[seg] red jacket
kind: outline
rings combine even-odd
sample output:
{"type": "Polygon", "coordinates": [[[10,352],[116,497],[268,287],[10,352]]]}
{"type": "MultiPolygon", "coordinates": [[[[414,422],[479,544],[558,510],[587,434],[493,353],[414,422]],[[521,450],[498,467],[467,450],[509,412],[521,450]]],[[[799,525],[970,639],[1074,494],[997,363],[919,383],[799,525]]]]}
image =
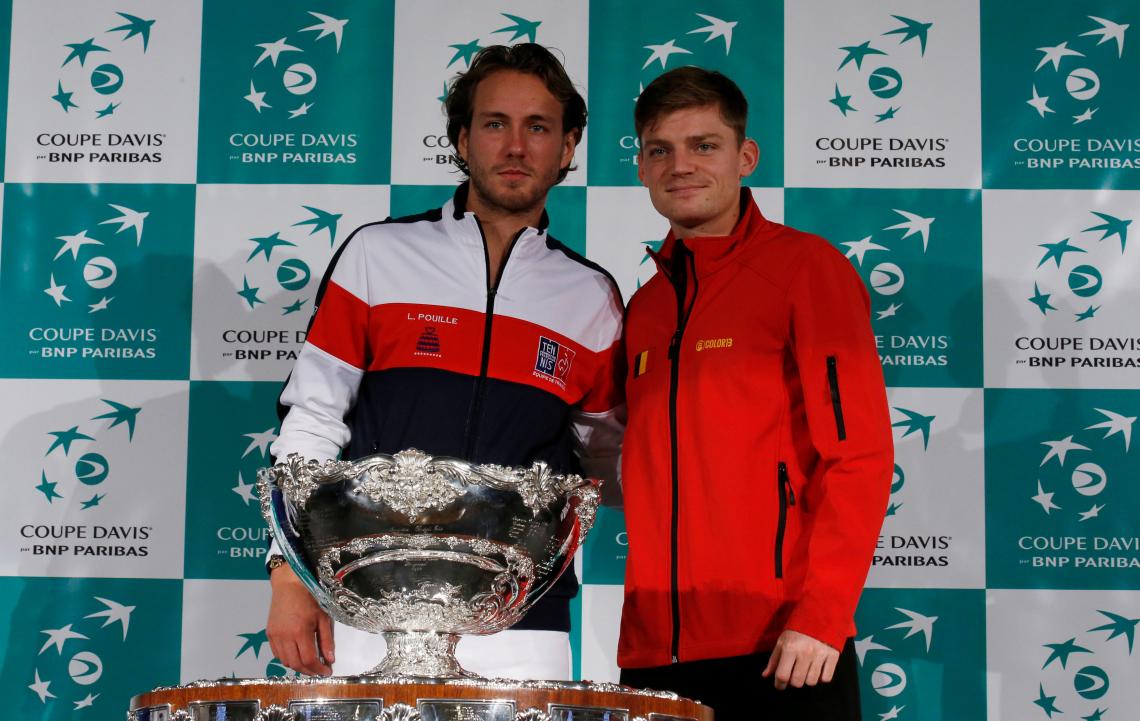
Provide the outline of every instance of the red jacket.
{"type": "Polygon", "coordinates": [[[800,631],[839,649],[854,632],[853,614],[871,561],[886,506],[893,467],[892,435],[881,367],[869,320],[869,298],[860,278],[845,257],[823,239],[765,220],[745,188],[741,197],[742,216],[731,236],[686,239],[683,247],[671,233],[655,258],[661,271],[630,299],[626,323],[628,425],[624,441],[622,474],[629,544],[618,660],[621,667],[640,667],[769,651],[784,628],[800,631]]]}

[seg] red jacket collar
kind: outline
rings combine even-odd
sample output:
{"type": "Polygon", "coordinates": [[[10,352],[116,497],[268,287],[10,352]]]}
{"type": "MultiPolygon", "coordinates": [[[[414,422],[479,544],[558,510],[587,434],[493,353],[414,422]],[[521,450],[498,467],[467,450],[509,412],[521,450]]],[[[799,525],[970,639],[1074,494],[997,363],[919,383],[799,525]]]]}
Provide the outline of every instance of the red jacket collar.
{"type": "MultiPolygon", "coordinates": [[[[684,239],[685,245],[693,255],[697,275],[702,276],[714,271],[737,254],[748,241],[764,232],[771,224],[762,214],[753,197],[750,188],[742,187],[740,193],[741,214],[736,225],[728,236],[703,236],[684,239]]],[[[671,229],[658,252],[646,249],[656,263],[660,271],[669,276],[673,257],[679,241],[671,229]]]]}

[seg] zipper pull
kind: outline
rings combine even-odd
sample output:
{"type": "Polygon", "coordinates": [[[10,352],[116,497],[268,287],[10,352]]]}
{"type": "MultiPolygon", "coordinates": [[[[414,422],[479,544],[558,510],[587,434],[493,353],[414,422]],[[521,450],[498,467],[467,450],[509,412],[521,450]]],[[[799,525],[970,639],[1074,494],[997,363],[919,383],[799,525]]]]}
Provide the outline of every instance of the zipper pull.
{"type": "Polygon", "coordinates": [[[675,664],[680,662],[678,656],[674,655],[672,656],[671,657],[671,663],[675,664]]]}
{"type": "Polygon", "coordinates": [[[796,500],[794,491],[788,474],[786,464],[783,462],[779,462],[779,470],[782,483],[785,485],[787,492],[788,503],[791,507],[796,505],[796,500]]]}

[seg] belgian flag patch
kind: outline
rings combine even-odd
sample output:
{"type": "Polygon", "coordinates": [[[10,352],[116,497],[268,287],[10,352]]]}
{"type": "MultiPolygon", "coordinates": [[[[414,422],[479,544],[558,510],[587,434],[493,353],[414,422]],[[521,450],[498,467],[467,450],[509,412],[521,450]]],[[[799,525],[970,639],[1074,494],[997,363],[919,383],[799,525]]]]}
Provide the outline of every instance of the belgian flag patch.
{"type": "Polygon", "coordinates": [[[638,354],[635,359],[633,365],[633,378],[638,378],[646,372],[649,351],[647,350],[638,354]]]}

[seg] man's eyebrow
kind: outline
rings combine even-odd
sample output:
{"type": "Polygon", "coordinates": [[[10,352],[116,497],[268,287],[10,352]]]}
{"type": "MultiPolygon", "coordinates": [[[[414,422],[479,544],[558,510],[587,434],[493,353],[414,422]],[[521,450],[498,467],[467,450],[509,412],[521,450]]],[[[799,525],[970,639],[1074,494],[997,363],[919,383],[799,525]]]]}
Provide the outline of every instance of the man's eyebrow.
{"type": "MultiPolygon", "coordinates": [[[[709,140],[721,140],[725,137],[719,132],[712,132],[688,136],[682,139],[682,143],[693,144],[709,140]]],[[[642,145],[672,145],[672,141],[660,137],[648,136],[642,145]]]]}
{"type": "MultiPolygon", "coordinates": [[[[475,113],[475,117],[494,119],[505,119],[510,117],[509,114],[501,111],[488,110],[475,113]]],[[[527,121],[539,121],[552,122],[555,117],[539,113],[532,113],[523,119],[527,121]]]]}
{"type": "Polygon", "coordinates": [[[714,132],[699,134],[686,137],[685,141],[689,143],[697,143],[709,140],[721,140],[724,136],[719,132],[714,131],[714,132]]]}

